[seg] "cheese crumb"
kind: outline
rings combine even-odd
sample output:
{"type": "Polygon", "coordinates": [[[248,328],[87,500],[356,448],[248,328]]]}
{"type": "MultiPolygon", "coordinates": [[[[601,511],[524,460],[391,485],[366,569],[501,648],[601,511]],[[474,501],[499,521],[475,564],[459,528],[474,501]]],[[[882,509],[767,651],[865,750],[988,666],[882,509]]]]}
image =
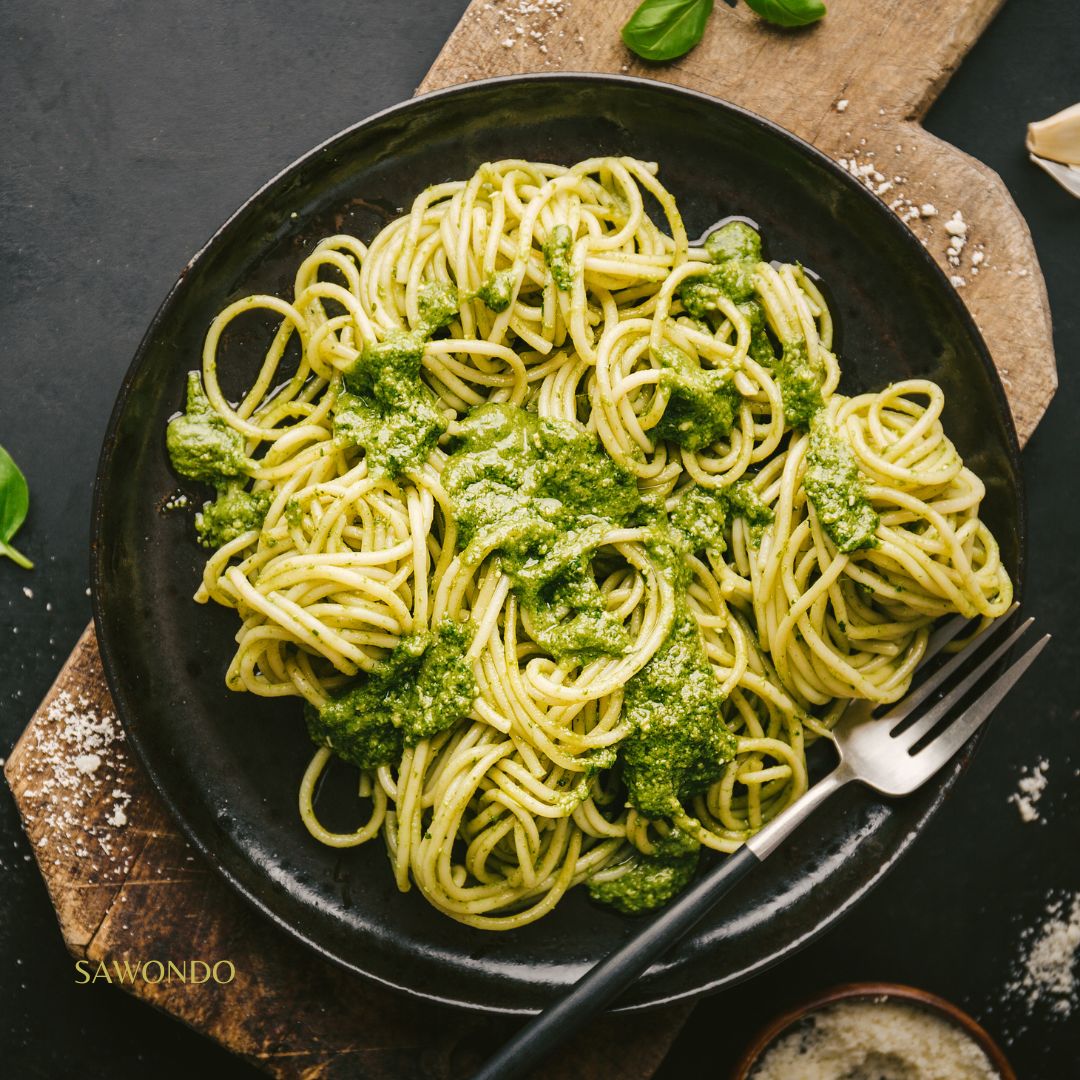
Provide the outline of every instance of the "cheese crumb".
{"type": "Polygon", "coordinates": [[[1022,820],[1026,823],[1041,821],[1045,825],[1045,819],[1041,818],[1036,807],[1047,786],[1046,771],[1049,764],[1046,758],[1041,758],[1032,769],[1024,768],[1018,783],[1018,791],[1010,795],[1007,801],[1015,805],[1022,820]]]}
{"type": "Polygon", "coordinates": [[[74,763],[77,769],[82,773],[86,775],[93,775],[101,763],[101,759],[99,755],[91,753],[75,756],[74,763]]]}
{"type": "Polygon", "coordinates": [[[834,107],[837,112],[842,113],[849,107],[849,99],[841,99],[836,102],[834,107]]]}
{"type": "Polygon", "coordinates": [[[968,229],[968,224],[963,220],[962,211],[956,210],[950,219],[946,222],[944,227],[946,232],[953,236],[961,237],[966,236],[968,229]]]}
{"type": "Polygon", "coordinates": [[[931,217],[936,216],[938,212],[935,206],[930,203],[925,203],[920,207],[921,213],[923,217],[931,217]]]}

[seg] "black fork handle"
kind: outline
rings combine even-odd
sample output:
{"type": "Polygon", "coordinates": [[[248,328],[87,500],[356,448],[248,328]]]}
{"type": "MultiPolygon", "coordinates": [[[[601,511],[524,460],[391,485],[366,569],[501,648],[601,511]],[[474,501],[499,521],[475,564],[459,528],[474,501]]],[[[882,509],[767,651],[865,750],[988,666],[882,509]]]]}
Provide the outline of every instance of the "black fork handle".
{"type": "Polygon", "coordinates": [[[818,806],[854,776],[843,763],[741,847],[692,884],[665,909],[606,958],[584,975],[566,996],[531,1020],[473,1075],[472,1080],[512,1080],[523,1075],[613,1000],[698,923],[737,882],[771,853],[818,806]]]}
{"type": "Polygon", "coordinates": [[[587,1021],[611,1002],[710,911],[718,900],[761,861],[752,851],[744,846],[690,886],[677,902],[659,914],[642,930],[584,975],[567,995],[529,1022],[474,1075],[473,1080],[510,1080],[524,1075],[558,1045],[564,1042],[587,1021]]]}

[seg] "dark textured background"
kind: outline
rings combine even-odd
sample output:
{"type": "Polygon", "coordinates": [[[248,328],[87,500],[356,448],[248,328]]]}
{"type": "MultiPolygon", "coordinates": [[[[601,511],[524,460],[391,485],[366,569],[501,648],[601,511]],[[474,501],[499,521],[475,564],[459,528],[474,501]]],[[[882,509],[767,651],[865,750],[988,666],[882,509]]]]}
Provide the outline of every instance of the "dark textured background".
{"type": "MultiPolygon", "coordinates": [[[[0,439],[29,476],[33,506],[17,545],[38,563],[29,574],[0,559],[0,756],[13,744],[88,619],[87,544],[91,484],[108,411],[141,332],[186,259],[251,191],[302,151],[358,118],[411,95],[465,6],[465,0],[311,2],[187,0],[184,4],[10,0],[0,8],[0,267],[0,323],[4,330],[0,439]]],[[[1022,933],[1055,897],[1080,892],[1080,705],[1075,688],[1080,655],[1073,618],[1080,584],[1075,420],[1080,404],[1080,206],[1025,160],[1023,126],[1080,98],[1080,9],[1074,0],[1011,0],[940,98],[928,128],[999,171],[1031,224],[1053,306],[1061,388],[1024,456],[1030,504],[1027,608],[1057,638],[1034,672],[1000,711],[972,767],[934,823],[895,873],[839,927],[792,960],[743,987],[700,1003],[660,1075],[671,1080],[693,1069],[720,1078],[755,1027],[796,999],[842,980],[902,980],[942,994],[967,1008],[1006,1044],[1022,1080],[1060,1080],[1080,1074],[1080,1012],[1067,1022],[1040,1011],[1030,1018],[1006,994],[1022,933]],[[1021,771],[1042,756],[1049,758],[1048,787],[1039,807],[1047,823],[1024,825],[1008,800],[1021,771]]],[[[255,1073],[189,1031],[111,988],[79,987],[7,791],[0,798],[0,1058],[5,1075],[186,1078],[194,1068],[237,1077],[255,1073]]]]}

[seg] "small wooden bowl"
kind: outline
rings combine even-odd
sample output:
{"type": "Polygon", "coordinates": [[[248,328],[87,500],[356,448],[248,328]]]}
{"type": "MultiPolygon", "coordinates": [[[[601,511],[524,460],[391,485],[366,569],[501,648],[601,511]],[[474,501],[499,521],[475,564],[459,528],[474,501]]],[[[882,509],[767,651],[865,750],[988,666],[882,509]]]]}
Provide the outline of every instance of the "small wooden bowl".
{"type": "Polygon", "coordinates": [[[870,1001],[883,998],[920,1007],[961,1029],[982,1049],[1002,1080],[1017,1080],[1016,1075],[1001,1049],[988,1033],[969,1015],[950,1002],[926,991],[900,984],[867,982],[840,985],[815,996],[773,1020],[758,1032],[740,1059],[731,1075],[731,1080],[747,1080],[763,1054],[780,1035],[793,1025],[826,1007],[845,1001],[870,1001]]]}

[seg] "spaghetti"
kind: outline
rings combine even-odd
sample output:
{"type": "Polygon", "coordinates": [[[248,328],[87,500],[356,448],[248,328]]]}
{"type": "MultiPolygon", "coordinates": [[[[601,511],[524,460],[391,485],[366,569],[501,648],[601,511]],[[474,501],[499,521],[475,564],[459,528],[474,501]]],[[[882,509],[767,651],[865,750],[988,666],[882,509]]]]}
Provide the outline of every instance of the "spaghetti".
{"type": "Polygon", "coordinates": [[[651,163],[607,156],[567,167],[516,160],[485,164],[468,180],[431,186],[367,245],[344,234],[323,239],[298,268],[291,301],[259,294],[229,305],[212,323],[184,414],[169,424],[168,448],[179,473],[219,488],[195,522],[210,554],[196,598],[236,609],[241,623],[226,682],[235,691],[302,698],[317,749],[300,783],[300,815],[316,840],[347,848],[383,835],[400,889],[415,884],[436,908],[472,926],[505,930],[539,919],[575,884],[624,912],[662,905],[692,877],[700,847],[730,853],[807,789],[806,742],[826,735],[851,697],[891,703],[904,694],[936,618],[953,611],[989,620],[1009,608],[1012,587],[978,509],[985,490],[941,429],[942,391],[921,378],[848,399],[841,395],[828,306],[805,269],[763,261],[756,231],[731,219],[696,248],[651,163]],[[268,313],[279,325],[254,383],[238,404],[227,401],[216,375],[221,335],[249,312],[268,313]],[[323,827],[314,808],[319,781],[334,754],[358,766],[363,824],[344,835],[323,827]]]}

